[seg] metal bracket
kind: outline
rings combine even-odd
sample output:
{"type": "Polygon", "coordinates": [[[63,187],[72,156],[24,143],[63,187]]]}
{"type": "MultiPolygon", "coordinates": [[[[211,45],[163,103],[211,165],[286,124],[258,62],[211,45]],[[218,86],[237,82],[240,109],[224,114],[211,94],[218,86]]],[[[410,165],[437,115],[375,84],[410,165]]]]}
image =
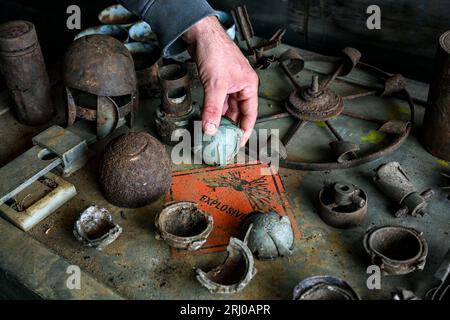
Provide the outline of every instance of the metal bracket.
{"type": "Polygon", "coordinates": [[[82,137],[68,129],[55,125],[34,137],[32,140],[35,145],[27,151],[0,169],[0,204],[2,204],[16,195],[44,175],[56,168],[60,168],[64,177],[76,171],[82,167],[93,153],[88,148],[87,144],[96,141],[95,137],[89,137],[86,135],[82,137]]]}

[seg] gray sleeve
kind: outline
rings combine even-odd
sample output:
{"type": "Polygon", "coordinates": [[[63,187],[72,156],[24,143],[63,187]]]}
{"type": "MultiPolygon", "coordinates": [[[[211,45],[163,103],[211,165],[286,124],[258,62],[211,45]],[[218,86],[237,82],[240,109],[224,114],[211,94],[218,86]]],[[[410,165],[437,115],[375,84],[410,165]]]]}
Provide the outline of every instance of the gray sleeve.
{"type": "Polygon", "coordinates": [[[169,57],[177,54],[185,50],[185,45],[180,36],[194,24],[203,18],[207,16],[215,15],[216,13],[211,7],[206,0],[118,0],[122,5],[135,14],[139,16],[150,25],[152,29],[155,33],[162,48],[162,53],[164,57],[169,57]]]}

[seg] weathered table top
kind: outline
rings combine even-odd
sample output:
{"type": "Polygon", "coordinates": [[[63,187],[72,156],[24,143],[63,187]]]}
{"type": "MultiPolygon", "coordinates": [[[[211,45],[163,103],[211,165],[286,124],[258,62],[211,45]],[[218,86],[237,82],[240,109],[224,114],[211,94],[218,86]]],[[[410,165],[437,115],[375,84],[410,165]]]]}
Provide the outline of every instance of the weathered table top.
{"type": "MultiPolygon", "coordinates": [[[[19,292],[25,287],[44,298],[110,298],[169,299],[291,299],[294,286],[304,278],[315,275],[331,275],[344,279],[365,299],[389,299],[397,287],[413,290],[420,296],[437,283],[433,276],[449,246],[450,218],[450,201],[447,194],[438,187],[443,186],[439,173],[449,168],[449,163],[436,159],[426,152],[417,140],[424,108],[418,107],[414,132],[400,149],[385,158],[351,169],[322,172],[310,172],[280,169],[280,175],[297,222],[303,235],[296,243],[292,257],[269,261],[256,261],[257,275],[242,292],[231,295],[212,295],[196,281],[193,268],[200,267],[205,270],[217,265],[225,258],[225,252],[172,258],[167,243],[155,240],[154,217],[161,208],[163,200],[139,209],[121,209],[110,204],[102,197],[97,184],[97,165],[100,154],[109,138],[90,147],[98,153],[86,166],[66,179],[77,187],[78,195],[26,234],[0,218],[0,282],[8,283],[9,287],[1,286],[0,297],[19,292]],[[429,246],[429,253],[425,270],[402,276],[382,277],[381,290],[368,290],[366,268],[371,264],[362,246],[363,233],[370,225],[397,224],[414,227],[423,232],[429,246]],[[379,164],[392,160],[399,161],[421,191],[431,186],[437,193],[424,217],[393,218],[392,203],[371,182],[373,171],[379,164]],[[369,211],[362,226],[348,230],[338,230],[326,225],[317,215],[317,194],[325,180],[346,180],[366,190],[369,197],[369,211]],[[93,203],[110,210],[116,222],[122,226],[123,234],[112,244],[102,251],[83,247],[74,238],[72,232],[74,222],[85,208],[93,203]],[[68,290],[65,282],[67,265],[76,264],[83,270],[82,291],[68,290]]],[[[31,138],[50,125],[37,128],[21,126],[8,111],[0,117],[0,165],[4,165],[31,146],[31,138]]],[[[265,70],[260,72],[261,84],[260,115],[268,115],[283,110],[283,100],[293,88],[280,70],[265,70]]],[[[308,126],[289,148],[291,157],[310,159],[321,155],[332,137],[320,124],[308,126]]],[[[394,99],[381,100],[375,97],[368,97],[351,104],[347,108],[374,115],[380,118],[404,118],[409,116],[406,102],[394,99]]],[[[375,144],[380,140],[365,123],[339,118],[335,123],[342,135],[360,143],[375,144]]],[[[147,131],[154,134],[152,113],[160,102],[155,99],[141,101],[138,119],[133,131],[147,131]]],[[[282,135],[293,122],[292,118],[258,125],[267,128],[279,128],[282,135]]],[[[55,122],[63,125],[64,114],[60,84],[54,91],[59,110],[55,122]]],[[[341,93],[359,92],[360,87],[340,81],[333,87],[341,93]]],[[[302,83],[310,83],[311,74],[304,70],[297,78],[302,83]]],[[[414,84],[415,96],[427,96],[424,87],[414,84]]],[[[193,97],[201,103],[201,89],[195,87],[193,97]]],[[[313,69],[321,68],[320,64],[306,66],[313,69]]],[[[114,136],[128,130],[122,127],[114,136]]],[[[174,170],[184,169],[174,166],[174,170]]]]}

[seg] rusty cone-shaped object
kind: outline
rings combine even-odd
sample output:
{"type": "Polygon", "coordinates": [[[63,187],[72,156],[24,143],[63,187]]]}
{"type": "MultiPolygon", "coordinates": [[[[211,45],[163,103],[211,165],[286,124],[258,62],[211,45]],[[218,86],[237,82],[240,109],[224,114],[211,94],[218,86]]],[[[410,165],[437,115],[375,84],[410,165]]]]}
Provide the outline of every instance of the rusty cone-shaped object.
{"type": "Polygon", "coordinates": [[[156,139],[148,133],[140,132],[136,133],[130,133],[119,136],[108,144],[101,160],[99,170],[99,177],[101,189],[104,196],[110,203],[120,207],[136,208],[145,206],[161,197],[169,190],[171,183],[171,163],[164,146],[156,139]]]}

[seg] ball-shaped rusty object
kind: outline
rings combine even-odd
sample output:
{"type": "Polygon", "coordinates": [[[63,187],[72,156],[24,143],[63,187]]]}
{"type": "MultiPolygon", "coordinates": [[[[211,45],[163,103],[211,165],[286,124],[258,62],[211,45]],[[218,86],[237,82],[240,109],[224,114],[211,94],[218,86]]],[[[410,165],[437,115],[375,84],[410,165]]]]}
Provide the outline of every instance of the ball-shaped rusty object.
{"type": "Polygon", "coordinates": [[[101,189],[104,196],[110,203],[120,207],[136,208],[145,206],[156,200],[166,193],[169,189],[171,184],[171,164],[170,159],[163,145],[148,133],[139,132],[122,135],[111,141],[106,147],[99,166],[99,177],[101,189]]]}

